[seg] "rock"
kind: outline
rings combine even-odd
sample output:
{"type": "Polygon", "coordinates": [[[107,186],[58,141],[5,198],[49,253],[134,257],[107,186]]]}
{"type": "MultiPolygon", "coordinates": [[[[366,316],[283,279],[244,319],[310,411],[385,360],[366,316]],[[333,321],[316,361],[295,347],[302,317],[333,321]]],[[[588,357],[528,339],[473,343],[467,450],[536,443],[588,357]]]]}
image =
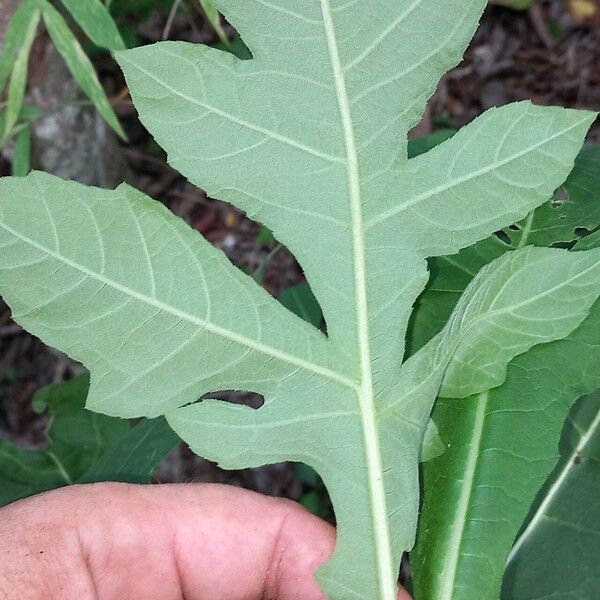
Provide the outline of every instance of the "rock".
{"type": "Polygon", "coordinates": [[[31,103],[39,109],[43,116],[33,123],[32,162],[35,167],[66,179],[72,179],[85,184],[108,188],[113,188],[124,180],[126,169],[123,153],[115,135],[93,106],[89,105],[86,98],[71,76],[64,62],[50,41],[44,35],[35,49],[37,58],[32,63],[29,76],[29,96],[31,103]]]}
{"type": "MultiPolygon", "coordinates": [[[[76,180],[85,184],[113,188],[126,177],[126,164],[116,136],[85,97],[71,76],[64,62],[45,33],[40,33],[33,46],[28,75],[28,92],[26,102],[37,107],[43,115],[32,124],[32,166],[67,179],[76,180]]],[[[3,46],[4,36],[13,13],[18,5],[20,0],[0,0],[0,52],[3,46]]],[[[10,158],[10,144],[5,154],[10,158]]]]}

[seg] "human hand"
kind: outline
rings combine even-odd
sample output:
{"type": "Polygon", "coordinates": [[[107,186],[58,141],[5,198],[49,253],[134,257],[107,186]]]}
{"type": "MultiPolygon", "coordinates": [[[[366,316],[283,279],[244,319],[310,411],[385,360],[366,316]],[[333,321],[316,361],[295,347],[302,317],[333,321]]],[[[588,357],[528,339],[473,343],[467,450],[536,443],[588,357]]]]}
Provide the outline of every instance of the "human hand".
{"type": "MultiPolygon", "coordinates": [[[[176,485],[142,486],[118,484],[96,484],[65,488],[21,501],[0,510],[0,600],[88,600],[167,600],[184,598],[190,600],[322,600],[323,596],[313,576],[314,571],[330,557],[335,545],[335,530],[294,503],[227,486],[211,485],[176,485]]],[[[400,590],[398,600],[411,600],[406,592],[400,590]]]]}

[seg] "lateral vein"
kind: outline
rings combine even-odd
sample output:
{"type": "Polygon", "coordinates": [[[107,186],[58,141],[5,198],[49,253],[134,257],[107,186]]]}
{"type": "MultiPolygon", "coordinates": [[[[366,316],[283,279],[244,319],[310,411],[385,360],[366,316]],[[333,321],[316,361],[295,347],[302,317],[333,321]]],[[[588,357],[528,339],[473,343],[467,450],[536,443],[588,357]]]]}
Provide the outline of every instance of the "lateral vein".
{"type": "MultiPolygon", "coordinates": [[[[538,149],[556,139],[566,134],[580,126],[580,121],[574,125],[568,127],[548,137],[543,140],[499,161],[496,161],[486,166],[476,170],[461,177],[456,178],[414,197],[409,201],[394,207],[372,218],[366,225],[367,230],[376,225],[387,220],[387,219],[403,212],[422,202],[462,184],[473,180],[483,175],[487,174],[516,160],[538,149]]],[[[412,160],[419,160],[420,157],[412,160]]]]}

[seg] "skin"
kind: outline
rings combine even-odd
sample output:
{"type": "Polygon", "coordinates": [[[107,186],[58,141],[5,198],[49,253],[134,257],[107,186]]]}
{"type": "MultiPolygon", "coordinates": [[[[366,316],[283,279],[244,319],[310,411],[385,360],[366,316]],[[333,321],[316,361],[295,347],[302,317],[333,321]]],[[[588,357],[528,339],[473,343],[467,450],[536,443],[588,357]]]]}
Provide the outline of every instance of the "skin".
{"type": "MultiPolygon", "coordinates": [[[[0,600],[63,600],[324,600],[312,573],[332,555],[335,543],[335,529],[291,502],[272,498],[228,486],[210,485],[176,485],[142,486],[119,484],[95,484],[65,488],[21,501],[0,510],[0,600]]],[[[399,591],[399,600],[411,600],[405,592],[399,591]]]]}

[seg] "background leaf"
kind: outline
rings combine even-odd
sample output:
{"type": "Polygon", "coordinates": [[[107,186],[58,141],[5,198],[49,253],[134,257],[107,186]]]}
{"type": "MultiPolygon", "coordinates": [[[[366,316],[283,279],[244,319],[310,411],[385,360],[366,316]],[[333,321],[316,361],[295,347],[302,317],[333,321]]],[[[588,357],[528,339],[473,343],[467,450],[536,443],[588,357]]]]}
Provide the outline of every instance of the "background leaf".
{"type": "Polygon", "coordinates": [[[517,10],[524,10],[530,7],[536,0],[492,0],[493,3],[517,10]]]}
{"type": "Polygon", "coordinates": [[[600,393],[596,393],[580,399],[572,409],[563,432],[560,463],[544,486],[534,505],[529,522],[510,554],[501,597],[507,600],[519,600],[561,598],[594,599],[600,586],[600,574],[598,570],[600,525],[600,393]]]}
{"type": "Polygon", "coordinates": [[[206,17],[221,41],[226,47],[229,47],[229,40],[227,35],[223,29],[219,12],[211,0],[198,0],[206,17]]]}
{"type": "Polygon", "coordinates": [[[63,4],[71,14],[77,23],[86,34],[96,45],[113,51],[126,49],[118,29],[113,19],[101,0],[61,0],[63,4]]]}
{"type": "Polygon", "coordinates": [[[14,62],[9,83],[7,105],[4,118],[4,125],[3,140],[9,137],[16,123],[22,108],[27,82],[27,71],[31,47],[36,34],[40,19],[41,14],[39,10],[34,10],[32,13],[14,62]]]}
{"type": "Polygon", "coordinates": [[[318,328],[322,325],[323,317],[321,309],[308,284],[304,283],[286,289],[279,297],[279,301],[289,310],[307,322],[318,328]]]}
{"type": "Polygon", "coordinates": [[[477,313],[488,311],[494,318],[487,318],[485,324],[478,316],[475,320],[476,326],[464,325],[464,321],[472,317],[467,309],[461,323],[461,339],[446,370],[440,392],[440,396],[460,398],[491,389],[504,383],[505,367],[511,359],[538,344],[564,338],[582,322],[600,291],[600,252],[592,250],[578,253],[540,248],[526,248],[497,259],[479,272],[478,277],[489,274],[487,287],[469,299],[477,313]]]}
{"type": "Polygon", "coordinates": [[[26,176],[29,172],[31,168],[31,125],[25,125],[18,134],[16,139],[13,162],[12,169],[14,176],[26,176]]]}
{"type": "Polygon", "coordinates": [[[0,439],[0,506],[28,496],[74,483],[82,483],[102,481],[117,481],[135,483],[147,483],[162,458],[177,445],[179,439],[163,419],[142,422],[132,427],[126,421],[92,413],[84,409],[88,386],[88,375],[82,375],[68,382],[50,386],[39,391],[35,396],[33,402],[39,409],[48,408],[52,417],[47,433],[49,440],[47,448],[35,451],[26,450],[0,439]]]}
{"type": "MultiPolygon", "coordinates": [[[[447,449],[444,455],[424,465],[425,498],[413,563],[417,598],[497,598],[507,556],[535,495],[557,460],[558,439],[564,419],[576,398],[598,387],[600,367],[600,308],[597,303],[583,324],[565,340],[534,348],[511,363],[506,382],[500,387],[465,400],[438,399],[433,416],[447,449]]],[[[420,302],[414,329],[417,347],[442,325],[465,284],[483,264],[520,245],[520,232],[507,228],[508,235],[518,234],[512,245],[506,245],[495,236],[457,255],[432,261],[435,269],[430,285],[420,302]]],[[[554,205],[552,200],[535,211],[530,219],[530,241],[541,243],[565,243],[577,238],[578,218],[592,230],[599,224],[598,205],[600,182],[597,170],[589,167],[599,156],[597,147],[587,147],[576,162],[576,167],[564,186],[570,200],[569,204],[554,205]]],[[[572,564],[572,578],[586,579],[585,563],[580,570],[572,564]]],[[[581,248],[595,248],[593,234],[581,239],[581,248]]],[[[537,597],[534,587],[528,591],[522,588],[523,598],[537,597]]],[[[528,564],[521,564],[519,573],[529,572],[528,564]]],[[[564,547],[561,556],[575,550],[564,547]]]]}
{"type": "Polygon", "coordinates": [[[23,0],[16,9],[11,19],[5,34],[4,43],[0,60],[0,92],[4,87],[20,48],[27,36],[27,32],[30,27],[31,20],[35,17],[39,5],[38,0],[23,0]]]}
{"type": "Polygon", "coordinates": [[[511,228],[506,228],[505,232],[510,241],[510,247],[522,247],[528,244],[543,246],[558,244],[568,245],[595,230],[600,224],[600,179],[600,144],[588,144],[582,149],[575,162],[575,166],[564,185],[557,190],[553,198],[530,214],[528,218],[511,228]]]}
{"type": "Polygon", "coordinates": [[[446,447],[439,433],[437,426],[433,420],[430,420],[424,434],[420,460],[422,462],[426,462],[442,455],[445,451],[446,447]]]}
{"type": "Polygon", "coordinates": [[[81,46],[58,11],[46,1],[43,5],[43,19],[49,34],[57,49],[63,58],[76,82],[92,102],[102,116],[118,135],[122,138],[126,137],[119,122],[99,81],[94,68],[81,46]]]}
{"type": "MultiPolygon", "coordinates": [[[[449,598],[456,599],[477,597],[490,600],[498,598],[506,560],[515,537],[529,510],[532,500],[558,459],[558,441],[563,422],[575,398],[600,386],[600,307],[596,304],[591,315],[576,332],[564,340],[535,348],[512,362],[503,386],[464,400],[438,399],[432,416],[448,449],[443,455],[424,465],[424,504],[413,562],[416,597],[420,600],[449,598]]],[[[562,555],[571,551],[565,546],[562,555]]]]}
{"type": "Polygon", "coordinates": [[[407,149],[409,158],[414,158],[423,154],[434,148],[452,137],[456,132],[456,130],[448,129],[442,129],[420,138],[409,140],[407,149]]]}

